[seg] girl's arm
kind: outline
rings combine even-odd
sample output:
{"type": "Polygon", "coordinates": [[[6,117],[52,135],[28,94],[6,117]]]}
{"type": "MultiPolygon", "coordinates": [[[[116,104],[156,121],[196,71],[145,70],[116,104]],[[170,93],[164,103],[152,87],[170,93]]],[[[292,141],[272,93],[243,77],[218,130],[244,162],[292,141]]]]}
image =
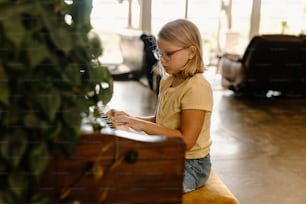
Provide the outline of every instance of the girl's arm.
{"type": "Polygon", "coordinates": [[[179,137],[183,139],[186,145],[186,149],[190,149],[195,143],[197,139],[203,125],[205,115],[205,111],[201,110],[188,110],[182,110],[180,129],[175,129],[167,128],[155,123],[155,117],[147,118],[143,118],[133,117],[126,114],[120,114],[116,115],[113,120],[117,123],[125,124],[137,131],[143,131],[150,135],[163,135],[169,137],[179,137]],[[154,118],[154,122],[150,121],[154,118]]]}
{"type": "MultiPolygon", "coordinates": [[[[129,114],[123,111],[119,111],[114,109],[112,109],[106,113],[107,117],[112,120],[113,124],[115,127],[121,125],[125,125],[126,123],[127,122],[122,122],[118,120],[115,119],[118,118],[125,116],[126,117],[132,117],[129,114]]],[[[156,122],[155,117],[156,116],[146,116],[148,117],[142,116],[138,116],[134,118],[137,119],[149,122],[154,123],[156,122]]]]}

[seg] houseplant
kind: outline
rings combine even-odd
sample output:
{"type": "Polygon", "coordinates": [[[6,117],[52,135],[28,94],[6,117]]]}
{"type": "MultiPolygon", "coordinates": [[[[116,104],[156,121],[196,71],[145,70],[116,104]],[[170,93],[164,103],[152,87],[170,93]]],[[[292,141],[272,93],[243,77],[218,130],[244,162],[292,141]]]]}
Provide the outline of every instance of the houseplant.
{"type": "Polygon", "coordinates": [[[106,67],[101,67],[97,59],[103,51],[98,37],[91,31],[90,16],[92,4],[92,0],[0,0],[0,130],[0,203],[45,203],[49,201],[42,195],[33,194],[32,189],[47,165],[52,154],[61,153],[73,154],[80,135],[80,127],[82,118],[81,113],[88,113],[88,107],[94,106],[99,102],[107,103],[111,99],[113,90],[112,78],[106,67]]]}

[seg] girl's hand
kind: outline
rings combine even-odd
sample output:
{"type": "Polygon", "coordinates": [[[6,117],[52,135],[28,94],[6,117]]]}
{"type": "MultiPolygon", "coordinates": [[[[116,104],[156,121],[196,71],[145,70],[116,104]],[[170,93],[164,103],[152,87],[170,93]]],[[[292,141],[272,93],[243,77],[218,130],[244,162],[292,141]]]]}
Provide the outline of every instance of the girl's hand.
{"type": "Polygon", "coordinates": [[[114,109],[110,109],[112,110],[109,110],[106,114],[107,117],[111,120],[114,127],[117,127],[122,125],[126,125],[127,123],[128,122],[124,119],[123,121],[122,117],[129,117],[129,113],[128,115],[127,113],[123,111],[119,111],[114,109]]]}

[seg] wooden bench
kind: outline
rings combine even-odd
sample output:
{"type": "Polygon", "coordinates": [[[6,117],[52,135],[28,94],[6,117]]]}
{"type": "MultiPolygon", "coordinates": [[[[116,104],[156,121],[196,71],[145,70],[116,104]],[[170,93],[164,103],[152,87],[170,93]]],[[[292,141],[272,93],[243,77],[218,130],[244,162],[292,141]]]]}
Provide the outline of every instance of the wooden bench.
{"type": "Polygon", "coordinates": [[[212,169],[211,173],[207,182],[204,186],[192,192],[187,193],[183,195],[183,204],[239,204],[238,200],[231,192],[218,176],[213,169],[212,169]]]}

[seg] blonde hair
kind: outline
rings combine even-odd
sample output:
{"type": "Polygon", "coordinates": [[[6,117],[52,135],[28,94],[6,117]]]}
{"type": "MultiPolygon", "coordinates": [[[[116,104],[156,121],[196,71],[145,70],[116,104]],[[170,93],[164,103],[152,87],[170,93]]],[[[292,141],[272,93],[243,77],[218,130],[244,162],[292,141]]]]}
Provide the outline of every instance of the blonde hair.
{"type": "Polygon", "coordinates": [[[158,38],[159,38],[177,45],[181,47],[186,47],[194,46],[196,49],[195,56],[190,60],[187,63],[184,67],[182,74],[184,78],[190,77],[198,73],[203,73],[205,68],[204,69],[204,64],[202,56],[202,40],[201,35],[196,25],[188,20],[182,19],[178,19],[167,23],[164,25],[158,34],[158,38]]]}

